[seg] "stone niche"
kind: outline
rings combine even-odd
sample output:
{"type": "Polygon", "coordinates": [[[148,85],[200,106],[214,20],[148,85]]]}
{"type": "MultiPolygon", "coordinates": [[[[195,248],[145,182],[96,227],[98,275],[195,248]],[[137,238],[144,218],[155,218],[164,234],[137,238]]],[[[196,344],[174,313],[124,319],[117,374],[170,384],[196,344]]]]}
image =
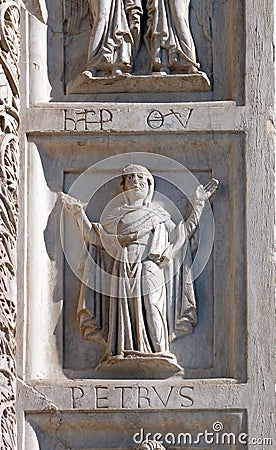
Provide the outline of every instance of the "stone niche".
{"type": "MultiPolygon", "coordinates": [[[[115,154],[128,153],[131,145],[132,152],[140,152],[141,148],[149,154],[128,154],[129,162],[138,162],[149,168],[155,177],[157,193],[165,194],[177,206],[184,216],[188,205],[187,199],[174,185],[163,178],[175,180],[185,174],[165,167],[162,163],[152,162],[151,155],[170,155],[190,170],[204,185],[214,176],[220,180],[220,187],[212,203],[215,225],[214,249],[207,265],[195,283],[198,311],[198,324],[192,335],[179,338],[172,345],[172,352],[176,354],[179,362],[184,368],[184,374],[175,375],[175,379],[188,378],[198,379],[225,378],[244,381],[246,376],[245,340],[246,320],[245,256],[244,185],[244,134],[203,133],[192,133],[163,136],[156,134],[154,141],[147,135],[93,136],[75,135],[69,134],[49,137],[35,135],[29,136],[28,151],[29,174],[28,179],[28,225],[32,238],[29,242],[28,286],[29,290],[27,332],[27,373],[29,379],[36,380],[118,378],[115,372],[94,371],[103,353],[102,345],[83,340],[79,330],[76,315],[80,284],[67,262],[60,243],[61,217],[61,206],[57,195],[60,190],[67,192],[79,175],[96,162],[115,154]]],[[[119,191],[119,179],[115,178],[96,192],[89,203],[87,211],[90,219],[97,222],[104,207],[119,191]]],[[[82,249],[81,235],[71,217],[66,217],[64,246],[66,254],[72,254],[77,265],[82,249]]],[[[95,171],[88,176],[85,190],[90,193],[89,177],[100,181],[103,171],[95,171]]],[[[139,375],[141,379],[157,379],[165,377],[156,372],[139,375]]],[[[105,167],[106,171],[119,176],[122,167],[118,161],[118,167],[105,167]]],[[[118,377],[124,379],[137,377],[125,374],[118,377]]]]}
{"type": "MultiPolygon", "coordinates": [[[[149,62],[144,40],[140,48],[133,74],[114,76],[110,83],[99,75],[99,90],[95,89],[96,82],[83,83],[77,78],[85,70],[90,27],[88,15],[81,16],[69,34],[65,5],[76,5],[75,0],[45,0],[48,12],[47,24],[26,13],[22,13],[23,54],[21,68],[22,103],[21,156],[20,231],[24,237],[18,244],[18,400],[19,448],[23,450],[136,450],[144,438],[153,440],[156,433],[169,436],[163,445],[168,450],[179,450],[184,447],[176,437],[190,432],[195,440],[198,433],[213,432],[218,440],[187,443],[184,448],[224,449],[220,431],[233,434],[227,449],[236,450],[253,447],[242,437],[269,437],[272,429],[272,358],[269,350],[274,331],[269,320],[272,295],[271,271],[264,263],[271,257],[272,239],[271,183],[267,176],[272,166],[272,73],[270,0],[266,3],[241,0],[190,0],[190,25],[201,69],[211,83],[208,88],[198,88],[196,78],[191,81],[192,90],[183,84],[185,76],[193,78],[195,73],[149,75],[149,62]],[[191,205],[179,186],[188,169],[203,186],[215,177],[221,183],[210,201],[214,222],[214,244],[206,266],[194,283],[197,304],[198,324],[191,335],[181,336],[172,343],[170,349],[183,369],[170,374],[157,370],[117,371],[113,366],[106,370],[97,367],[104,353],[102,344],[83,339],[77,319],[77,308],[81,282],[76,272],[83,247],[82,236],[73,218],[62,210],[60,191],[74,195],[74,183],[83,175],[85,197],[91,194],[91,186],[99,186],[90,198],[86,211],[91,221],[99,221],[104,208],[119,192],[120,173],[126,162],[145,166],[155,177],[156,202],[162,203],[162,195],[187,218],[191,205]],[[164,163],[160,155],[182,165],[181,169],[164,163]],[[100,186],[108,174],[108,182],[100,186]]],[[[173,206],[170,211],[175,223],[180,217],[173,206]]],[[[199,237],[205,235],[204,217],[199,230],[199,237]]],[[[143,18],[143,36],[147,24],[143,18]]]]}
{"type": "MultiPolygon", "coordinates": [[[[189,445],[189,434],[195,442],[200,443],[200,433],[206,431],[212,434],[210,424],[215,423],[218,416],[223,423],[226,430],[238,436],[242,436],[246,429],[246,415],[244,410],[229,410],[228,412],[219,410],[213,410],[204,412],[204,416],[201,411],[184,412],[180,411],[144,412],[139,414],[129,411],[128,413],[122,412],[79,413],[72,415],[60,412],[54,419],[49,413],[39,414],[28,414],[26,418],[27,422],[26,435],[31,450],[48,449],[62,450],[67,449],[106,450],[111,448],[115,450],[130,450],[138,446],[149,432],[151,436],[157,435],[159,441],[163,441],[164,445],[168,448],[177,450],[183,448],[191,449],[196,447],[189,445]]],[[[234,446],[232,437],[227,447],[232,450],[241,450],[245,448],[239,441],[234,446]]],[[[203,450],[213,449],[221,450],[223,443],[212,443],[212,447],[198,447],[203,450]]]]}
{"type": "MultiPolygon", "coordinates": [[[[128,77],[118,77],[112,80],[100,79],[85,82],[79,75],[85,68],[90,32],[89,16],[79,14],[73,19],[66,18],[66,6],[70,10],[70,4],[75,5],[76,1],[68,0],[64,2],[48,0],[48,24],[44,25],[30,17],[30,36],[35,38],[30,47],[29,73],[30,81],[30,102],[53,101],[147,101],[149,91],[151,95],[151,101],[211,101],[232,100],[239,104],[244,104],[244,1],[231,0],[225,3],[218,0],[191,0],[190,9],[190,25],[197,52],[197,59],[200,64],[200,70],[206,74],[202,79],[196,75],[189,75],[184,82],[181,75],[171,76],[147,76],[149,63],[145,42],[142,38],[133,74],[128,77]],[[39,39],[40,45],[35,45],[35,39],[39,39]],[[208,76],[210,83],[206,81],[208,76]]],[[[146,27],[146,15],[142,21],[142,34],[146,27]]],[[[74,13],[78,13],[77,7],[74,13]]]]}

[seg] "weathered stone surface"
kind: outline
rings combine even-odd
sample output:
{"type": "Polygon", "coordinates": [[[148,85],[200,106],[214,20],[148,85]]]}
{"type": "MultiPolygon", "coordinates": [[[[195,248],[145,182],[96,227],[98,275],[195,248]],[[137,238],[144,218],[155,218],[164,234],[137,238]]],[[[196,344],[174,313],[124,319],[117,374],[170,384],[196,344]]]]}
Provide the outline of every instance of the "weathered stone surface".
{"type": "MultiPolygon", "coordinates": [[[[60,322],[60,310],[62,303],[43,303],[43,313],[39,322],[30,319],[28,328],[29,342],[33,341],[32,336],[36,336],[35,343],[27,349],[34,356],[30,362],[30,370],[36,378],[53,376],[64,370],[70,378],[87,377],[98,378],[99,374],[94,370],[102,355],[102,346],[94,344],[92,351],[90,343],[82,340],[76,322],[76,310],[80,284],[72,273],[70,268],[62,258],[62,251],[56,240],[60,226],[60,212],[57,195],[52,193],[62,190],[68,191],[84,168],[119,150],[126,159],[146,164],[158,178],[158,190],[175,202],[178,194],[178,208],[184,213],[186,208],[184,199],[171,182],[181,182],[185,173],[183,168],[175,173],[175,166],[165,168],[161,158],[153,153],[146,153],[147,160],[141,161],[140,151],[142,144],[145,151],[150,150],[152,144],[151,135],[132,136],[132,149],[138,153],[128,155],[129,145],[129,136],[120,134],[109,136],[108,149],[105,136],[82,138],[78,132],[74,138],[64,133],[48,142],[47,137],[34,135],[29,145],[30,186],[36,185],[40,195],[35,191],[30,198],[28,220],[30,228],[35,230],[33,241],[29,245],[30,263],[36,268],[34,278],[29,274],[29,302],[31,314],[41,314],[41,307],[37,300],[37,282],[41,286],[50,286],[50,295],[58,299],[65,297],[62,322],[60,322]],[[46,329],[55,329],[55,336],[45,340],[43,334],[39,335],[41,325],[46,329]],[[62,267],[65,262],[65,294],[63,294],[63,271],[55,268],[57,263],[62,267]],[[45,214],[37,216],[34,212],[38,206],[45,210],[45,214]],[[52,364],[50,368],[44,355],[52,354],[52,364]],[[40,263],[43,259],[50,269],[45,272],[40,263]],[[59,362],[62,357],[60,352],[63,347],[63,370],[59,362]],[[55,286],[50,282],[53,275],[55,280],[55,286]],[[41,350],[34,352],[34,344],[41,350]],[[36,253],[36,247],[41,249],[40,254],[36,253]],[[64,331],[59,327],[64,321],[64,331]],[[45,248],[45,236],[47,244],[45,248]]],[[[167,146],[173,149],[175,157],[188,168],[192,169],[199,180],[206,185],[213,171],[221,181],[221,190],[215,201],[215,219],[217,234],[215,245],[214,262],[210,262],[197,286],[201,304],[205,306],[200,308],[200,324],[197,333],[192,336],[176,341],[175,345],[181,355],[181,363],[185,368],[187,377],[229,376],[230,372],[236,377],[243,377],[241,369],[238,373],[236,368],[244,359],[241,349],[243,340],[241,320],[234,335],[239,343],[240,353],[235,355],[232,349],[235,344],[228,342],[229,347],[226,353],[223,337],[224,328],[221,323],[229,330],[237,325],[224,314],[227,308],[233,309],[232,292],[243,292],[244,279],[240,276],[239,285],[232,285],[233,272],[229,271],[227,263],[229,257],[242,260],[244,240],[241,227],[244,204],[243,196],[242,159],[244,142],[242,135],[235,133],[230,136],[219,133],[215,144],[211,133],[197,135],[192,133],[172,135],[154,135],[157,154],[166,155],[167,146]],[[223,303],[224,307],[214,323],[212,310],[223,303]],[[219,289],[221,277],[230,288],[221,295],[219,289]],[[231,241],[224,242],[223,233],[235,236],[231,241]],[[230,193],[225,187],[231,184],[236,186],[235,192],[230,193]],[[226,201],[230,209],[225,213],[221,207],[226,201]],[[222,337],[215,340],[213,332],[222,337]],[[234,222],[229,220],[232,215],[236,218],[234,222]],[[193,153],[193,148],[198,148],[197,154],[193,153]],[[211,287],[214,283],[215,288],[214,295],[211,287]],[[187,149],[184,155],[182,149],[187,149]],[[237,254],[235,248],[240,248],[237,254]]],[[[116,168],[113,161],[105,160],[105,166],[87,174],[85,178],[85,194],[90,199],[91,187],[121,173],[122,162],[118,159],[116,168]]],[[[106,188],[98,192],[92,200],[87,212],[96,221],[100,216],[102,207],[110,201],[112,197],[118,193],[118,180],[109,181],[106,188]]],[[[73,256],[77,267],[82,247],[82,243],[77,229],[72,222],[66,222],[65,242],[67,251],[73,256]]],[[[244,301],[236,305],[238,315],[243,318],[244,301]]]]}
{"type": "Polygon", "coordinates": [[[16,389],[16,372],[15,355],[16,343],[15,339],[16,329],[16,274],[17,270],[16,255],[16,243],[18,231],[18,198],[19,164],[18,130],[19,124],[19,91],[18,80],[19,70],[18,66],[19,58],[20,34],[19,19],[20,13],[17,2],[12,1],[1,1],[0,8],[0,140],[0,446],[1,450],[16,450],[16,416],[15,411],[16,389]]]}
{"type": "Polygon", "coordinates": [[[23,0],[25,5],[29,12],[37,18],[45,23],[47,22],[48,14],[46,5],[45,0],[23,0]]]}
{"type": "MultiPolygon", "coordinates": [[[[190,27],[190,0],[184,0],[180,3],[173,0],[169,3],[154,3],[150,0],[143,2],[139,0],[129,0],[125,2],[110,2],[106,0],[64,0],[64,19],[67,38],[79,34],[81,30],[81,22],[87,15],[91,26],[84,73],[88,78],[116,77],[128,73],[142,72],[144,66],[138,58],[144,43],[145,56],[149,62],[147,70],[143,73],[150,74],[154,73],[165,74],[197,73],[200,65],[197,61],[196,50],[190,27]]],[[[144,88],[140,82],[140,87],[136,82],[136,88],[144,88]]]]}
{"type": "MultiPolygon", "coordinates": [[[[230,411],[214,410],[205,412],[204,417],[200,411],[191,412],[175,411],[169,411],[145,413],[138,415],[134,412],[116,412],[84,413],[80,412],[73,415],[63,412],[38,414],[34,412],[26,415],[26,429],[28,442],[33,450],[38,450],[41,442],[48,448],[54,448],[60,450],[67,448],[76,448],[81,445],[84,449],[91,450],[97,449],[106,450],[110,447],[110,441],[114,450],[127,449],[135,449],[146,440],[153,440],[158,441],[169,448],[182,448],[197,442],[201,437],[200,433],[209,432],[209,448],[211,442],[212,424],[216,423],[219,416],[225,427],[225,431],[240,436],[240,441],[244,440],[245,432],[245,411],[230,411]],[[76,430],[82,429],[81,436],[76,430]]],[[[246,446],[237,440],[235,448],[232,440],[232,447],[240,450],[246,446]]],[[[219,445],[213,442],[212,447],[218,450],[222,445],[222,438],[219,445]]]]}
{"type": "Polygon", "coordinates": [[[117,105],[110,103],[92,103],[84,104],[76,103],[56,104],[54,108],[50,105],[38,108],[29,108],[26,112],[25,120],[21,128],[31,133],[66,132],[87,134],[92,133],[140,133],[174,133],[186,131],[203,131],[207,130],[220,131],[230,131],[243,132],[247,130],[248,126],[246,119],[244,107],[236,107],[233,102],[218,102],[214,104],[206,103],[202,104],[196,103],[159,103],[135,104],[121,103],[117,105]]]}
{"type": "MultiPolygon", "coordinates": [[[[151,92],[151,102],[210,101],[232,100],[243,105],[244,97],[244,15],[243,2],[214,2],[210,0],[192,0],[190,10],[190,24],[197,51],[197,57],[201,64],[200,70],[206,73],[212,86],[212,90],[207,92],[190,93],[186,92],[156,93],[151,92]]],[[[148,94],[123,93],[119,95],[110,93],[94,94],[66,94],[66,87],[68,83],[76,78],[86,67],[88,46],[91,29],[88,14],[81,20],[78,34],[65,36],[64,15],[63,2],[57,2],[51,0],[48,5],[48,34],[45,26],[34,19],[30,19],[30,53],[28,59],[30,63],[28,68],[30,81],[30,90],[29,95],[31,103],[68,100],[79,101],[112,101],[119,102],[124,101],[149,102],[148,94]],[[40,43],[39,46],[33,45],[35,41],[40,43]],[[43,58],[43,54],[47,55],[47,59],[43,58]]],[[[143,41],[138,63],[143,68],[141,74],[149,73],[149,62],[146,55],[145,45],[143,41]]]]}
{"type": "MultiPolygon", "coordinates": [[[[274,448],[274,381],[275,362],[272,350],[276,335],[273,324],[275,268],[273,257],[275,138],[274,116],[273,7],[273,0],[248,2],[231,0],[227,2],[192,0],[190,11],[190,24],[202,69],[211,81],[212,90],[201,92],[180,92],[179,86],[169,87],[166,92],[155,92],[143,83],[143,92],[127,92],[134,87],[123,87],[131,80],[148,78],[149,84],[167,80],[174,84],[174,75],[148,77],[149,60],[143,43],[137,63],[141,70],[140,74],[122,77],[124,82],[117,92],[91,92],[91,87],[67,86],[85,69],[90,29],[88,14],[80,20],[78,33],[69,36],[64,27],[64,12],[62,2],[48,0],[48,25],[28,16],[22,16],[23,36],[29,36],[29,42],[23,43],[22,76],[22,135],[20,223],[18,298],[18,392],[19,448],[26,450],[62,450],[69,448],[86,450],[135,449],[145,441],[157,441],[166,448],[183,448],[184,433],[189,447],[196,447],[199,432],[201,448],[220,450],[226,445],[221,440],[224,433],[232,433],[232,449],[274,448]],[[195,283],[198,302],[199,323],[194,334],[175,340],[172,349],[184,371],[162,377],[155,366],[151,378],[140,366],[124,374],[95,370],[104,350],[101,344],[83,340],[76,320],[77,302],[81,282],[76,274],[83,242],[75,223],[69,216],[61,223],[60,191],[69,192],[88,204],[86,211],[90,220],[100,220],[103,209],[119,192],[118,183],[124,157],[127,163],[144,164],[155,176],[159,202],[164,195],[170,200],[172,216],[177,215],[175,207],[184,215],[188,210],[187,198],[178,190],[187,171],[162,160],[167,155],[186,168],[204,185],[215,175],[220,181],[219,191],[211,205],[215,222],[214,250],[207,266],[195,283]],[[77,197],[79,176],[84,175],[81,194],[77,197]],[[64,249],[61,244],[60,229],[64,230],[64,249]]],[[[100,77],[88,83],[102,83],[100,77]]]]}
{"type": "Polygon", "coordinates": [[[144,92],[148,93],[159,92],[186,92],[194,91],[199,92],[209,91],[211,88],[210,82],[206,74],[199,72],[195,74],[171,75],[158,74],[154,75],[145,75],[137,76],[128,74],[109,77],[96,77],[88,78],[85,74],[81,74],[74,80],[68,83],[66,91],[69,94],[110,93],[135,93],[144,92]]]}
{"type": "Polygon", "coordinates": [[[151,441],[147,440],[142,443],[138,448],[137,446],[137,450],[155,450],[153,449],[165,450],[165,448],[162,444],[157,442],[158,441],[149,440],[151,441]]]}

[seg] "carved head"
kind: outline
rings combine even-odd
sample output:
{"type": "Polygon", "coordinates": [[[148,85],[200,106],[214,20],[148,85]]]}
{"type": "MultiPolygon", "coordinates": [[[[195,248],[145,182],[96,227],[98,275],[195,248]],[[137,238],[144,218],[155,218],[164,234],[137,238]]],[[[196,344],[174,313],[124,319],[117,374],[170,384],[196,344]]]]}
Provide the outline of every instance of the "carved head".
{"type": "Polygon", "coordinates": [[[160,442],[149,440],[145,441],[136,449],[139,450],[166,450],[160,442]]]}
{"type": "Polygon", "coordinates": [[[133,191],[133,195],[142,196],[144,205],[148,205],[151,203],[154,191],[154,180],[152,175],[149,170],[142,166],[134,164],[131,164],[122,169],[122,180],[121,184],[123,193],[124,192],[129,190],[133,191]]]}

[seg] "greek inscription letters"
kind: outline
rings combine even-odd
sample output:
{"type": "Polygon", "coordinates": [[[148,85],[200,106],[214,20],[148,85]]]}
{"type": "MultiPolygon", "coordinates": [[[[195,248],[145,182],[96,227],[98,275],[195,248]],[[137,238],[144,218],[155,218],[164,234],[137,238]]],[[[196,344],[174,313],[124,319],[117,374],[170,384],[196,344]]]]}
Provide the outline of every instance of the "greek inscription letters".
{"type": "Polygon", "coordinates": [[[88,109],[80,110],[72,110],[64,109],[64,131],[93,131],[98,130],[103,131],[105,130],[105,126],[113,121],[113,115],[111,111],[107,109],[92,110],[88,109]]]}
{"type": "Polygon", "coordinates": [[[162,128],[164,125],[169,126],[169,118],[173,118],[174,120],[173,124],[175,125],[175,121],[179,123],[183,129],[186,129],[190,118],[193,111],[192,109],[186,109],[182,111],[182,113],[175,111],[171,108],[170,108],[168,113],[165,114],[158,110],[152,110],[148,115],[146,119],[147,125],[153,130],[162,128]]]}

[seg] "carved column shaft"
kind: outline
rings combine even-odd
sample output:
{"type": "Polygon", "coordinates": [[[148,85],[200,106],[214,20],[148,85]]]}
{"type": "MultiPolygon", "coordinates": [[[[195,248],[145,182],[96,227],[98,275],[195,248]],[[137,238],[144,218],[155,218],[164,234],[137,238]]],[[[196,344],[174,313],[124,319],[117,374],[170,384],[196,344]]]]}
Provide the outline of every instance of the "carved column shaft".
{"type": "Polygon", "coordinates": [[[18,165],[19,155],[18,138],[19,114],[18,70],[19,48],[19,22],[20,12],[16,2],[8,0],[0,0],[0,450],[16,450],[16,425],[15,402],[16,381],[15,360],[15,332],[16,310],[16,247],[18,207],[17,203],[18,195],[18,165]]]}

